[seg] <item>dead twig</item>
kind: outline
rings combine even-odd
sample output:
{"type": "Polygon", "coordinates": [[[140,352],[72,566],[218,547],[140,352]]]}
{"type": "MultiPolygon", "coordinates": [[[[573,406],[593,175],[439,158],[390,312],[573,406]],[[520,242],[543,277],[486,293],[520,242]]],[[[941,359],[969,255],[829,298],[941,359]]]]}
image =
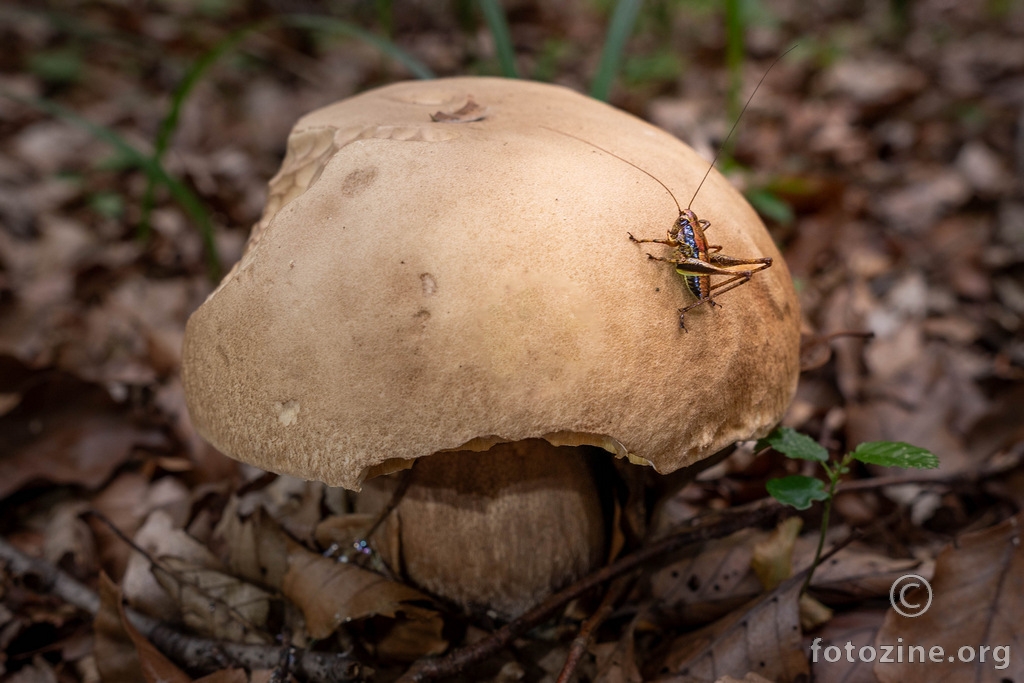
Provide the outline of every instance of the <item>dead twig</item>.
{"type": "MultiPolygon", "coordinates": [[[[281,663],[281,648],[265,645],[248,645],[224,642],[182,634],[157,620],[128,608],[125,613],[134,626],[164,654],[184,667],[207,672],[238,666],[250,669],[273,669],[281,663]]],[[[14,575],[34,578],[32,590],[49,593],[93,615],[99,611],[100,599],[95,592],[48,562],[27,556],[0,537],[0,557],[14,575]]],[[[305,651],[296,649],[291,672],[310,681],[358,681],[364,678],[361,666],[355,661],[343,655],[305,651]]]]}
{"type": "Polygon", "coordinates": [[[437,680],[456,674],[466,667],[489,657],[504,648],[515,639],[550,618],[570,601],[609,581],[638,569],[650,566],[659,560],[686,546],[694,543],[722,537],[751,526],[774,523],[781,515],[791,513],[773,499],[762,499],[749,505],[733,509],[709,520],[710,515],[700,520],[700,525],[687,527],[630,554],[582,579],[545,600],[521,616],[479,642],[455,650],[442,658],[426,658],[418,661],[399,679],[397,683],[420,683],[437,680]]]}
{"type": "Polygon", "coordinates": [[[379,512],[367,531],[360,539],[343,553],[339,559],[346,562],[350,561],[356,552],[362,551],[363,547],[368,547],[368,542],[383,523],[398,506],[404,498],[412,482],[418,461],[414,461],[412,466],[404,472],[399,480],[398,484],[384,508],[379,512]]]}
{"type": "Polygon", "coordinates": [[[585,653],[595,632],[600,626],[613,612],[617,603],[633,584],[634,576],[621,576],[612,583],[597,609],[581,626],[579,632],[572,642],[566,661],[556,683],[569,683],[572,679],[574,673],[585,653]]]}

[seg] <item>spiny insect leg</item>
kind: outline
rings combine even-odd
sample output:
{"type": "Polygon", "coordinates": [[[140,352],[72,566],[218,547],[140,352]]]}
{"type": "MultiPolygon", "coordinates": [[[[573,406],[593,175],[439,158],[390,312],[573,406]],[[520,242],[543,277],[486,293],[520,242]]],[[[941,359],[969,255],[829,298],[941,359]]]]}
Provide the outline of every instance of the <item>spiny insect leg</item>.
{"type": "MultiPolygon", "coordinates": [[[[772,259],[768,257],[752,259],[741,259],[718,254],[709,254],[709,264],[697,259],[656,259],[676,263],[677,271],[695,275],[705,275],[712,274],[731,275],[728,279],[710,286],[709,292],[714,290],[716,297],[746,283],[751,279],[753,274],[772,266],[772,259]],[[753,269],[741,271],[727,269],[741,265],[757,265],[753,269]]],[[[680,328],[686,331],[685,322],[685,312],[707,303],[711,308],[720,305],[709,295],[679,310],[680,318],[680,328]]]]}
{"type": "MultiPolygon", "coordinates": [[[[682,256],[668,257],[659,257],[648,254],[649,259],[667,262],[674,264],[678,273],[685,275],[694,275],[698,276],[709,275],[723,275],[734,276],[739,274],[738,271],[719,266],[696,258],[690,258],[682,256]]],[[[760,269],[755,269],[753,272],[760,269]]]]}
{"type": "Polygon", "coordinates": [[[627,233],[631,242],[638,243],[655,243],[662,244],[670,246],[675,246],[677,243],[671,240],[662,238],[660,239],[656,238],[652,239],[643,239],[634,237],[631,233],[627,233]]]}
{"type": "Polygon", "coordinates": [[[679,313],[680,330],[688,331],[685,325],[684,317],[686,312],[702,305],[707,304],[711,307],[719,306],[720,305],[709,297],[701,299],[683,308],[678,309],[679,313]]]}
{"type": "Polygon", "coordinates": [[[771,257],[766,257],[750,259],[742,259],[716,253],[708,255],[709,262],[718,265],[728,267],[759,264],[760,267],[753,270],[756,272],[765,269],[771,266],[773,261],[771,257]]]}

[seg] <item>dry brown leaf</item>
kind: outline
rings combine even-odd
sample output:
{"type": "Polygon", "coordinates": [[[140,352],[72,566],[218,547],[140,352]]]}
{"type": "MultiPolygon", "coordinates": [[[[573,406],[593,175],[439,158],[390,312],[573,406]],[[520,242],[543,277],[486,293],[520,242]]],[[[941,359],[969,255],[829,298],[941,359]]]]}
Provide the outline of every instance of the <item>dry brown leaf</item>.
{"type": "Polygon", "coordinates": [[[763,589],[750,567],[754,543],[766,536],[763,531],[745,530],[725,538],[705,544],[698,553],[656,571],[651,580],[652,598],[671,620],[686,624],[703,624],[718,618],[759,594],[763,589]]]}
{"type": "MultiPolygon", "coordinates": [[[[812,583],[815,593],[828,596],[827,602],[843,601],[847,602],[871,598],[886,597],[894,580],[909,572],[930,574],[930,568],[923,567],[919,560],[907,558],[892,558],[860,545],[853,545],[842,549],[819,565],[815,572],[812,583]]],[[[794,567],[799,571],[809,566],[812,561],[817,538],[807,537],[798,541],[794,567]]]]}
{"type": "MultiPolygon", "coordinates": [[[[160,509],[172,518],[174,527],[181,526],[186,521],[189,510],[189,493],[180,481],[171,477],[165,477],[151,484],[149,478],[136,472],[126,472],[119,475],[102,490],[92,501],[93,508],[126,536],[132,537],[153,510],[160,509]]],[[[113,576],[122,578],[132,553],[131,548],[104,523],[90,516],[89,521],[98,544],[103,568],[113,576]]]]}
{"type": "Polygon", "coordinates": [[[312,541],[314,531],[321,518],[321,502],[323,498],[324,485],[318,482],[304,480],[282,475],[276,477],[268,486],[250,492],[241,497],[238,504],[238,514],[245,517],[254,513],[256,509],[262,507],[269,515],[276,522],[292,536],[304,540],[312,541]]]}
{"type": "Polygon", "coordinates": [[[273,639],[262,630],[269,615],[271,594],[237,578],[217,571],[195,566],[181,559],[172,557],[163,557],[159,560],[162,566],[154,567],[153,572],[157,580],[179,605],[186,625],[204,635],[233,642],[266,643],[273,639]]]}
{"type": "MultiPolygon", "coordinates": [[[[1024,679],[1024,663],[1019,655],[1011,659],[1011,653],[1024,651],[1024,633],[1020,628],[1020,618],[1024,611],[1024,552],[1021,547],[1020,525],[1024,516],[1018,516],[983,531],[961,537],[938,555],[931,584],[933,600],[929,609],[915,618],[907,618],[890,609],[874,645],[880,656],[873,669],[881,683],[908,683],[962,680],[993,683],[1024,679]],[[899,645],[904,649],[903,662],[882,663],[880,647],[899,645]],[[927,661],[909,662],[910,646],[920,646],[922,650],[914,654],[927,661]],[[935,651],[937,661],[932,660],[933,648],[941,648],[941,653],[935,651]]],[[[906,603],[926,604],[927,596],[922,587],[907,593],[906,603]]],[[[899,650],[890,650],[894,661],[899,650]]]]}
{"type": "Polygon", "coordinates": [[[376,654],[385,661],[412,662],[422,657],[441,654],[447,649],[448,641],[443,637],[444,619],[439,612],[406,605],[402,608],[407,618],[394,621],[384,636],[376,643],[376,654]]]}
{"type": "Polygon", "coordinates": [[[308,633],[315,639],[327,638],[342,623],[375,615],[394,617],[400,611],[410,610],[409,602],[428,602],[428,597],[408,586],[389,580],[375,573],[352,564],[338,562],[310,551],[291,541],[288,552],[288,570],[283,580],[282,591],[304,613],[308,633]]]}
{"type": "Polygon", "coordinates": [[[164,448],[169,444],[159,430],[134,425],[125,408],[115,403],[103,387],[86,383],[66,373],[55,372],[35,374],[37,381],[23,393],[19,405],[0,418],[0,451],[5,455],[0,460],[0,498],[6,497],[28,483],[39,480],[76,485],[92,490],[102,484],[136,447],[164,448]]]}
{"type": "Polygon", "coordinates": [[[118,599],[117,606],[121,625],[135,647],[141,669],[147,683],[191,683],[191,678],[178,668],[146,638],[140,633],[126,616],[123,600],[118,599]]]}
{"type": "Polygon", "coordinates": [[[751,561],[751,567],[765,590],[772,590],[791,575],[793,554],[795,544],[803,523],[799,517],[794,516],[782,521],[770,535],[754,545],[751,561]]]}
{"type": "MultiPolygon", "coordinates": [[[[150,515],[133,539],[136,544],[148,552],[151,558],[173,557],[192,566],[216,570],[222,568],[217,558],[205,547],[182,530],[176,528],[170,516],[162,510],[157,510],[150,515]]],[[[180,615],[178,602],[162,587],[153,574],[149,560],[140,553],[133,551],[122,581],[122,589],[125,597],[133,607],[153,616],[165,620],[176,620],[180,615]]]]}
{"type": "Polygon", "coordinates": [[[212,541],[231,573],[248,581],[279,590],[287,569],[287,549],[286,536],[272,518],[261,507],[244,519],[238,512],[239,500],[233,496],[225,507],[221,518],[213,533],[212,541]]]}
{"type": "Polygon", "coordinates": [[[104,681],[140,681],[144,680],[138,654],[133,642],[122,626],[121,616],[121,593],[119,587],[102,571],[99,578],[100,608],[93,621],[94,647],[97,668],[104,681]]]}
{"type": "Polygon", "coordinates": [[[851,663],[846,656],[846,644],[851,643],[857,653],[863,647],[872,645],[885,617],[885,611],[860,609],[852,612],[842,613],[836,616],[819,631],[814,633],[811,644],[817,642],[821,647],[817,650],[810,649],[811,655],[811,667],[815,683],[876,683],[877,680],[872,670],[873,664],[862,662],[855,655],[851,663]],[[841,648],[840,657],[834,662],[827,661],[824,657],[824,647],[835,646],[841,648]]]}
{"type": "Polygon", "coordinates": [[[377,518],[377,514],[354,513],[341,515],[331,515],[322,520],[316,527],[314,537],[320,548],[328,549],[333,546],[343,551],[350,549],[356,541],[362,539],[377,518]]]}
{"type": "Polygon", "coordinates": [[[596,659],[597,675],[594,683],[642,683],[643,679],[636,660],[635,632],[644,615],[642,613],[633,618],[617,642],[597,644],[592,644],[589,649],[596,659]]]}
{"type": "Polygon", "coordinates": [[[727,675],[737,676],[755,672],[779,683],[801,680],[810,674],[805,652],[802,648],[798,601],[803,575],[798,575],[783,583],[774,591],[737,610],[709,626],[676,639],[669,647],[669,652],[656,673],[666,674],[656,680],[677,683],[701,683],[727,675]]]}

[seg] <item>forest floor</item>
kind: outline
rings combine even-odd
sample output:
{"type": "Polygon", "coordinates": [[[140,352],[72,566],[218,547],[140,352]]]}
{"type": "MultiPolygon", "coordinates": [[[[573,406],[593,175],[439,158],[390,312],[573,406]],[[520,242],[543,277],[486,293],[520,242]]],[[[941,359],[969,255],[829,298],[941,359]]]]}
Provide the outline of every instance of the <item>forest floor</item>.
{"type": "MultiPolygon", "coordinates": [[[[332,605],[355,616],[350,624],[316,622],[317,586],[356,580],[320,554],[349,510],[342,493],[317,484],[264,476],[223,456],[197,436],[189,420],[179,373],[185,321],[242,253],[295,120],[317,107],[415,74],[376,46],[329,29],[273,21],[285,14],[329,15],[387,39],[440,75],[499,75],[494,37],[474,3],[379,2],[338,9],[327,1],[117,3],[13,0],[0,8],[0,415],[0,596],[0,671],[14,681],[175,680],[393,679],[418,657],[491,639],[497,626],[408,600],[406,587],[390,583],[357,611],[351,591],[339,590],[332,605]],[[125,620],[120,598],[202,643],[246,642],[248,652],[178,650],[174,663],[125,620]],[[289,664],[285,646],[345,655],[318,663],[289,664]],[[242,544],[260,529],[281,554],[278,563],[242,544]],[[52,570],[82,583],[65,591],[30,580],[52,570]],[[188,90],[179,90],[195,63],[221,50],[188,90]],[[27,569],[16,556],[44,561],[27,569]]],[[[672,132],[710,160],[757,79],[793,43],[800,46],[775,66],[740,122],[723,169],[761,211],[798,285],[806,343],[800,387],[784,422],[840,455],[864,442],[899,441],[928,449],[940,458],[938,473],[895,486],[899,472],[856,466],[850,490],[836,498],[829,539],[860,535],[816,574],[811,594],[835,615],[796,623],[798,582],[765,589],[750,567],[752,557],[775,545],[792,554],[794,573],[811,562],[821,513],[804,514],[805,530],[748,528],[681,557],[668,552],[634,584],[588,592],[466,671],[462,680],[556,680],[580,627],[606,594],[614,608],[575,667],[579,681],[712,680],[765,673],[769,679],[837,681],[1024,680],[1024,560],[1017,535],[1024,490],[1024,182],[1024,6],[1019,2],[776,2],[750,3],[740,59],[727,69],[725,19],[713,4],[660,1],[642,8],[609,101],[672,132]],[[883,645],[897,640],[958,655],[919,665],[824,659],[811,644],[883,645]],[[936,601],[926,619],[898,619],[889,608],[889,586],[906,572],[931,579],[936,601]],[[872,332],[817,344],[826,334],[872,332]],[[769,611],[780,599],[794,610],[769,611]]],[[[594,2],[538,3],[525,0],[505,3],[520,75],[588,91],[611,13],[594,2]]],[[[767,479],[807,471],[775,452],[752,458],[750,444],[677,495],[669,507],[676,523],[761,502],[767,479]]]]}

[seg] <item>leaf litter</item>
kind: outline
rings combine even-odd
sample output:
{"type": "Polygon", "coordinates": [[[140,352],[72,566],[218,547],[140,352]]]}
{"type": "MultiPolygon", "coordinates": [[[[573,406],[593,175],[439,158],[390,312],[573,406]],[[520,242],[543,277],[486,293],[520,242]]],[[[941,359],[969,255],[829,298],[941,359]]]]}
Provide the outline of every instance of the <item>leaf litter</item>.
{"type": "MultiPolygon", "coordinates": [[[[855,527],[863,536],[818,568],[810,593],[837,614],[805,633],[790,577],[808,566],[816,539],[809,530],[784,543],[755,528],[698,546],[652,566],[598,632],[577,672],[581,680],[802,680],[934,680],[961,671],[975,681],[1021,676],[1019,656],[1005,671],[972,663],[891,666],[808,661],[810,639],[878,646],[898,639],[945,646],[1021,646],[1012,627],[1022,593],[1016,515],[1021,506],[1024,406],[1024,190],[1020,178],[1024,18],[1011,6],[925,2],[892,17],[870,12],[853,24],[854,6],[806,13],[794,4],[773,3],[775,28],[751,30],[747,69],[756,80],[759,62],[812,35],[814,56],[779,65],[738,130],[731,175],[743,188],[770,193],[790,204],[792,221],[769,224],[799,284],[807,346],[800,392],[785,422],[836,453],[866,441],[895,440],[925,447],[940,455],[940,481],[839,493],[831,541],[855,527]],[[932,577],[936,601],[926,616],[908,621],[885,609],[892,580],[909,571],[932,577]],[[996,479],[977,475],[1007,461],[1011,468],[996,479]],[[769,586],[767,590],[751,565],[756,553],[769,586]],[[986,642],[962,642],[965,633],[985,633],[986,642]]],[[[96,622],[5,568],[0,575],[0,670],[12,680],[193,680],[196,673],[167,658],[125,620],[125,606],[210,637],[358,653],[386,681],[413,659],[487,638],[486,614],[467,619],[370,564],[338,563],[336,550],[352,545],[370,520],[351,511],[348,495],[283,477],[266,479],[226,459],[199,439],[188,418],[178,375],[181,333],[187,316],[210,291],[199,233],[165,191],[157,193],[149,238],[136,239],[145,179],[80,127],[0,96],[0,488],[6,542],[46,560],[104,597],[96,622]],[[137,553],[89,512],[99,512],[150,556],[137,553]]],[[[289,127],[303,113],[360,89],[404,77],[370,51],[282,32],[243,44],[240,61],[218,65],[187,102],[166,163],[209,204],[225,268],[238,258],[249,226],[257,221],[289,127]]],[[[185,6],[149,7],[98,3],[77,15],[14,3],[18,20],[0,25],[10,49],[0,59],[0,88],[28,98],[48,97],[146,149],[179,73],[231,30],[250,23],[249,7],[225,7],[216,23],[185,6]],[[61,77],[37,58],[70,41],[91,40],[89,30],[113,37],[110,52],[61,54],[79,63],[61,77]],[[63,17],[88,30],[77,38],[63,17]]],[[[664,27],[674,45],[687,45],[686,68],[661,81],[622,80],[612,102],[657,122],[711,155],[728,127],[722,35],[686,8],[664,27]]],[[[541,74],[554,61],[554,80],[584,89],[606,19],[585,9],[573,16],[521,9],[509,15],[521,60],[541,74]]],[[[808,472],[772,453],[755,457],[742,450],[663,506],[659,530],[763,497],[765,480],[808,472]]],[[[520,660],[505,653],[468,680],[552,680],[576,630],[601,598],[582,598],[547,625],[515,640],[520,660]]],[[[490,57],[487,40],[467,39],[445,12],[397,17],[393,36],[446,76],[490,57]]],[[[248,672],[226,662],[209,680],[268,680],[267,665],[248,672]]],[[[630,49],[654,50],[657,35],[641,25],[630,49]]],[[[452,121],[468,123],[482,112],[455,106],[452,121]]],[[[854,479],[891,475],[860,465],[854,479]]],[[[803,528],[819,522],[812,507],[803,528]]]]}

